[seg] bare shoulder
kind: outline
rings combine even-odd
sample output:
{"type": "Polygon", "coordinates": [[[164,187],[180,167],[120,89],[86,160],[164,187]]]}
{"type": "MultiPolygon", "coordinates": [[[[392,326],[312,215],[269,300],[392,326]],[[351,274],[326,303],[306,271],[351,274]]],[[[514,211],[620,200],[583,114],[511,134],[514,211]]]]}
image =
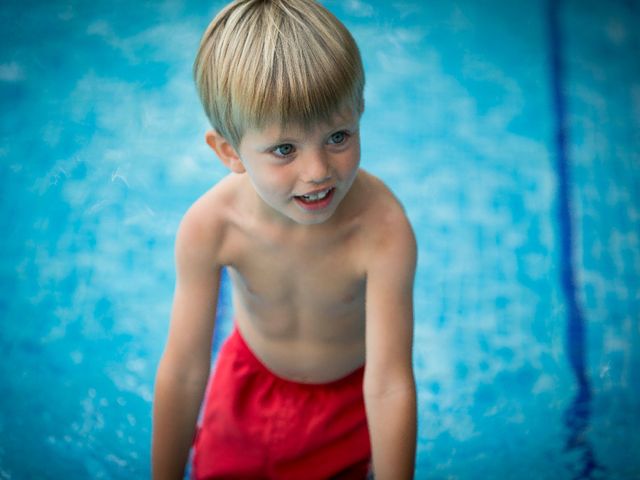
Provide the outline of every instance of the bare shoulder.
{"type": "Polygon", "coordinates": [[[415,263],[416,251],[416,239],[411,224],[401,203],[389,188],[377,177],[362,170],[362,180],[366,198],[370,199],[364,212],[363,219],[367,240],[367,248],[369,260],[377,259],[381,260],[381,255],[385,258],[403,259],[410,263],[415,263]]]}
{"type": "Polygon", "coordinates": [[[195,201],[183,216],[179,226],[176,238],[176,253],[178,257],[187,257],[195,261],[205,261],[209,263],[220,263],[223,248],[235,199],[233,185],[235,178],[229,175],[219,182],[195,201]]]}

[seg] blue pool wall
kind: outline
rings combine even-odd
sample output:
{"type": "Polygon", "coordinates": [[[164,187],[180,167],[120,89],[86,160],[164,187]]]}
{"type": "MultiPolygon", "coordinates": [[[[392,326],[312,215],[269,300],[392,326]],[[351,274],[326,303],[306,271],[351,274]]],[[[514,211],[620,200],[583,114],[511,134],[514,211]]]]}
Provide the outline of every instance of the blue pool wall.
{"type": "MultiPolygon", "coordinates": [[[[420,252],[415,291],[416,318],[414,360],[419,397],[419,430],[416,478],[629,479],[640,477],[640,318],[640,13],[638,1],[394,1],[334,0],[323,2],[346,23],[361,46],[367,76],[366,111],[362,121],[362,166],[381,177],[402,200],[417,233],[420,252]]],[[[197,197],[227,173],[202,141],[208,126],[192,85],[191,66],[201,32],[223,2],[102,2],[5,1],[0,8],[0,138],[0,217],[2,236],[0,263],[0,376],[0,478],[148,478],[153,378],[166,338],[174,281],[173,246],[175,231],[182,214],[197,197]]],[[[215,347],[228,331],[232,315],[227,282],[223,284],[215,347]]]]}

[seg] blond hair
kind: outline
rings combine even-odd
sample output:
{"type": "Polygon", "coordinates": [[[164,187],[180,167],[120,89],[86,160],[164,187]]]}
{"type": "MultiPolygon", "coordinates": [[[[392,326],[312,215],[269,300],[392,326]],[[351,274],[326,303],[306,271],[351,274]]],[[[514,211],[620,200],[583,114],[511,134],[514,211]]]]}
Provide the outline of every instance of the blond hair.
{"type": "Polygon", "coordinates": [[[213,127],[235,146],[239,146],[243,134],[250,128],[260,129],[275,122],[281,126],[300,125],[307,128],[319,122],[327,122],[336,114],[348,109],[359,115],[363,112],[364,73],[360,54],[355,41],[344,25],[324,7],[313,0],[236,0],[225,7],[211,22],[203,35],[193,68],[197,89],[206,113],[213,127]]]}

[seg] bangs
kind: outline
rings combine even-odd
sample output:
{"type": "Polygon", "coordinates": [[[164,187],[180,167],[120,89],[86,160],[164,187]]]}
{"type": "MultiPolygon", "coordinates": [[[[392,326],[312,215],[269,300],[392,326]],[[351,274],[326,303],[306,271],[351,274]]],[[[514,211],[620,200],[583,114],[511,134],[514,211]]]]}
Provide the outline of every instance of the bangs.
{"type": "Polygon", "coordinates": [[[363,109],[364,72],[356,43],[344,26],[325,8],[314,2],[263,1],[230,12],[219,27],[215,47],[211,49],[210,59],[194,66],[197,84],[208,81],[213,85],[207,98],[202,99],[212,124],[221,134],[238,145],[243,133],[250,129],[262,129],[266,126],[276,124],[283,128],[293,125],[309,128],[320,122],[329,122],[336,113],[349,110],[360,115],[363,109]]]}

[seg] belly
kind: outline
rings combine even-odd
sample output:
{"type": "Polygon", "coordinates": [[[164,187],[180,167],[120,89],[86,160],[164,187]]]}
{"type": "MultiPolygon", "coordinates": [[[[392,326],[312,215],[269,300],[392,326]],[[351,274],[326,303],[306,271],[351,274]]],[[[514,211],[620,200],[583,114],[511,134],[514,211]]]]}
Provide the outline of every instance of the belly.
{"type": "Polygon", "coordinates": [[[355,337],[343,338],[339,341],[311,340],[302,338],[296,335],[290,336],[276,337],[265,335],[249,322],[237,318],[236,323],[246,343],[261,363],[275,375],[288,380],[305,383],[327,383],[343,378],[365,364],[365,347],[364,334],[355,337]]]}
{"type": "Polygon", "coordinates": [[[291,380],[309,383],[325,383],[344,377],[364,364],[365,354],[365,281],[361,276],[341,275],[339,279],[320,274],[288,278],[283,272],[273,272],[270,282],[261,275],[250,275],[232,269],[233,300],[236,322],[246,342],[261,362],[276,375],[291,380]]]}

